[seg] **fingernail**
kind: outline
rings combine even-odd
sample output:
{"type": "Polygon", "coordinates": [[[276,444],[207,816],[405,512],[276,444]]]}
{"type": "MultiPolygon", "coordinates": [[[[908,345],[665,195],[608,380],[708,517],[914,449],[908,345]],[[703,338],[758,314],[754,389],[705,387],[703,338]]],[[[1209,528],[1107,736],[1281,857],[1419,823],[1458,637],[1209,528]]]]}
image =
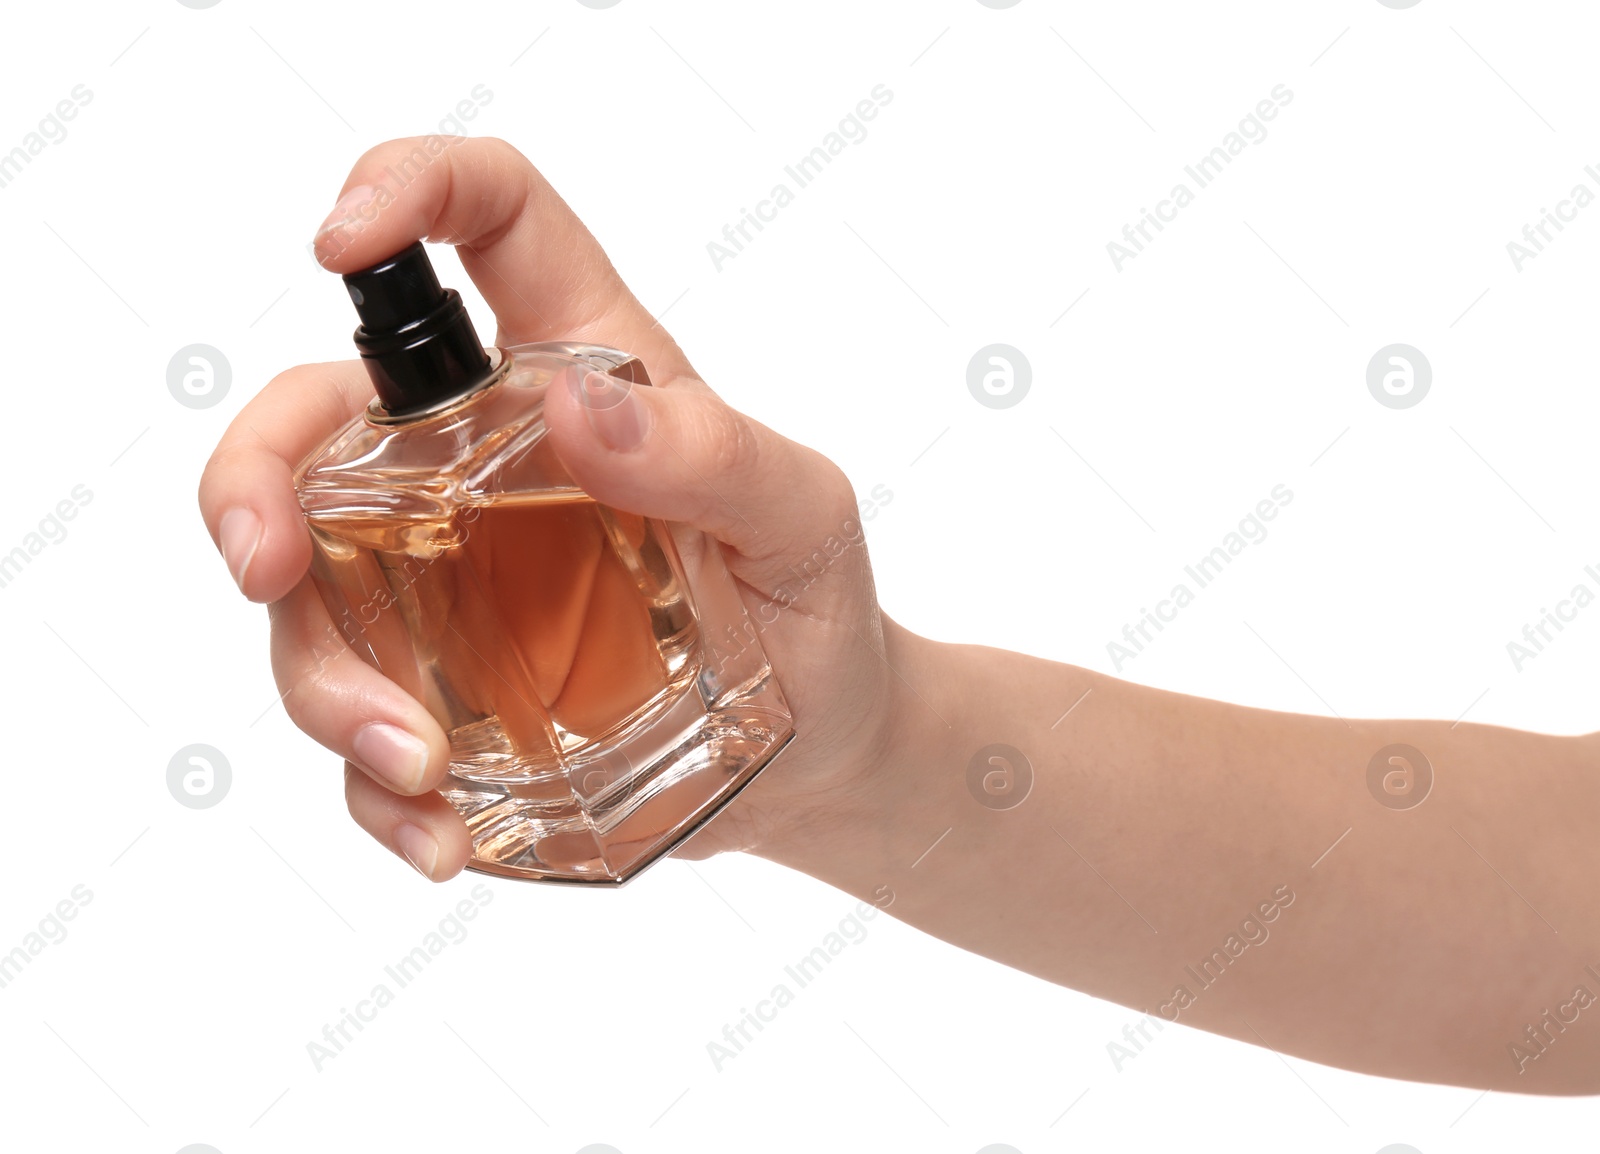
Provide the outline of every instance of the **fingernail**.
{"type": "Polygon", "coordinates": [[[312,245],[319,260],[326,260],[341,252],[350,239],[376,218],[376,213],[383,205],[378,203],[381,190],[371,185],[361,185],[351,189],[341,197],[317,231],[312,245]]]}
{"type": "Polygon", "coordinates": [[[651,417],[648,407],[636,394],[634,386],[630,383],[601,372],[580,370],[569,374],[569,388],[583,407],[590,426],[611,449],[624,452],[634,450],[643,443],[651,428],[651,417]]]}
{"type": "Polygon", "coordinates": [[[402,793],[413,794],[421,789],[428,758],[428,747],[423,741],[397,726],[375,721],[366,725],[357,732],[352,743],[353,753],[362,764],[383,778],[402,793]]]}
{"type": "Polygon", "coordinates": [[[249,564],[259,544],[262,533],[262,521],[251,509],[241,507],[229,510],[221,519],[218,532],[221,552],[233,578],[242,591],[249,564]]]}
{"type": "Polygon", "coordinates": [[[395,829],[394,837],[398,848],[414,868],[425,877],[432,881],[438,857],[438,845],[434,838],[419,826],[404,822],[395,829]]]}

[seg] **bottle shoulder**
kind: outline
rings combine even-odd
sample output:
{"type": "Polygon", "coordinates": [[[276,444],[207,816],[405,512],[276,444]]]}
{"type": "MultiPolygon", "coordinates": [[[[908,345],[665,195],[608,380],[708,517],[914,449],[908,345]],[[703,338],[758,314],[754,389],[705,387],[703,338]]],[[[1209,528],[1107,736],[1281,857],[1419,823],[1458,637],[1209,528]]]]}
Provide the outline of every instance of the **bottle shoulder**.
{"type": "Polygon", "coordinates": [[[381,410],[370,410],[355,418],[307,456],[295,473],[293,482],[307,516],[396,515],[436,514],[462,504],[482,503],[500,495],[577,489],[546,440],[543,407],[548,389],[565,369],[608,368],[606,354],[621,355],[612,350],[560,342],[542,342],[499,349],[506,370],[485,387],[436,412],[397,422],[383,421],[381,410]]]}

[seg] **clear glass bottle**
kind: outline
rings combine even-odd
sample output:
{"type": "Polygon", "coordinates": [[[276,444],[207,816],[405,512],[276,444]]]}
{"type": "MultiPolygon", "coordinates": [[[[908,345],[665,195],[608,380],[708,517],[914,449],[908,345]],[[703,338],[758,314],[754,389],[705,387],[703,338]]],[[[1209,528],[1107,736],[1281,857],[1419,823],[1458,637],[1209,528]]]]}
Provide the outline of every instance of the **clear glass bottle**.
{"type": "Polygon", "coordinates": [[[716,543],[701,532],[607,508],[578,488],[551,449],[541,414],[545,392],[565,374],[599,370],[648,387],[644,365],[624,351],[555,341],[484,350],[457,293],[440,287],[421,242],[344,280],[363,322],[354,335],[378,395],[366,412],[307,457],[294,478],[313,541],[312,577],[345,644],[424,704],[449,735],[453,755],[445,796],[468,821],[475,845],[469,868],[519,878],[620,884],[682,842],[732,799],[793,736],[790,711],[716,543]]]}

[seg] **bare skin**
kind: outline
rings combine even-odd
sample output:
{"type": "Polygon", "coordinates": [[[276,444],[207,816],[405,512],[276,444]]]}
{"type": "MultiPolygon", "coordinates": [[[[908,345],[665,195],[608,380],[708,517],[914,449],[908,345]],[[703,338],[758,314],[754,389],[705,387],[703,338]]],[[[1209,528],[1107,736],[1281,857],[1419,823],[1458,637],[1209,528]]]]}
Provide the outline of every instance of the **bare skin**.
{"type": "MultiPolygon", "coordinates": [[[[1596,736],[1559,737],[1441,721],[1352,721],[1269,712],[1141,687],[1081,669],[999,650],[934,643],[897,626],[878,606],[867,556],[848,549],[761,636],[794,709],[799,737],[779,761],[677,855],[751,851],[857,895],[933,935],[1026,972],[1148,1013],[1335,1066],[1398,1078],[1543,1094],[1600,1094],[1600,798],[1596,736]],[[1435,776],[1430,793],[1406,809],[1379,803],[1369,785],[1368,762],[1394,743],[1420,749],[1435,776]],[[985,789],[968,785],[973,754],[1000,742],[1027,761],[980,763],[985,789]]],[[[589,339],[638,353],[659,387],[627,390],[618,407],[596,411],[580,387],[551,391],[546,410],[554,445],[576,479],[598,499],[622,509],[702,527],[719,539],[752,608],[770,602],[798,564],[853,521],[857,497],[836,465],[724,405],[620,280],[600,246],[526,159],[501,140],[392,140],[360,158],[316,247],[331,272],[358,270],[421,238],[453,244],[498,317],[497,344],[557,338],[589,339]],[[383,188],[386,167],[414,153],[427,159],[418,177],[397,193],[383,188]]],[[[449,763],[446,737],[422,706],[347,651],[327,653],[327,616],[306,577],[310,546],[289,480],[295,463],[371,398],[365,372],[353,361],[295,367],[278,376],[245,407],[215,451],[200,485],[201,512],[244,595],[270,606],[273,668],[291,718],[312,738],[345,758],[348,808],[361,828],[435,881],[458,874],[472,848],[464,822],[436,792],[449,763]]]]}

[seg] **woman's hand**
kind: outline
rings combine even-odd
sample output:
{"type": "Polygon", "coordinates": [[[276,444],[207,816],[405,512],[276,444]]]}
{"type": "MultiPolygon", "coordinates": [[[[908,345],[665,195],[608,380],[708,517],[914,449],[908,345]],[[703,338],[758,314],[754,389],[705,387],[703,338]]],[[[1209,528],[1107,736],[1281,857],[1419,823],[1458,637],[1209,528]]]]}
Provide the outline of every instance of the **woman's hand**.
{"type": "MultiPolygon", "coordinates": [[[[551,389],[545,405],[549,436],[576,481],[598,500],[615,508],[699,527],[720,541],[749,608],[785,604],[759,636],[793,709],[797,738],[788,751],[678,855],[700,858],[723,850],[760,848],[831,821],[893,742],[897,679],[884,655],[906,636],[879,613],[851,484],[831,461],[731,409],[698,377],[682,351],[628,290],[595,239],[527,159],[500,139],[461,139],[430,160],[435,138],[391,140],[362,156],[316,240],[317,259],[333,273],[366,268],[420,238],[457,245],[465,268],[496,313],[498,345],[566,338],[619,347],[640,356],[657,387],[615,390],[597,403],[583,389],[551,389]],[[856,541],[802,587],[795,577],[831,539],[856,541]],[[408,160],[421,172],[401,190],[388,187],[390,169],[408,160]]],[[[204,519],[245,597],[270,604],[272,669],[289,715],[311,738],[345,758],[346,798],[358,825],[435,881],[455,876],[472,852],[466,823],[438,793],[450,761],[446,735],[423,706],[345,647],[308,577],[310,543],[292,485],[292,471],[306,454],[365,407],[373,392],[359,360],[293,367],[274,378],[234,419],[205,468],[198,494],[204,519]]]]}
{"type": "MultiPolygon", "coordinates": [[[[1145,687],[1017,653],[921,641],[879,614],[864,549],[843,550],[760,635],[794,710],[797,742],[694,841],[690,856],[745,847],[826,881],[937,937],[1047,979],[1138,1010],[1327,1064],[1385,1075],[1502,1090],[1559,1094],[1600,1093],[1600,1028],[1573,986],[1600,978],[1597,739],[1552,737],[1457,721],[1365,721],[1254,710],[1145,687]],[[1435,794],[1404,810],[1381,804],[1366,779],[1373,756],[1396,744],[1423,750],[1440,771],[1435,794]],[[998,743],[1013,771],[999,795],[973,773],[998,743]]],[[[636,352],[662,387],[625,390],[587,408],[576,390],[553,389],[546,406],[551,438],[579,484],[608,505],[701,528],[720,540],[751,608],[774,603],[832,537],[847,536],[857,508],[848,482],[831,463],[724,406],[625,287],[593,239],[525,159],[499,141],[456,143],[398,193],[357,192],[318,241],[326,266],[340,272],[367,266],[422,236],[453,242],[498,315],[500,344],[566,336],[636,352]]],[[[204,517],[247,597],[272,603],[272,661],[290,715],[310,736],[346,757],[349,808],[361,826],[437,880],[457,873],[471,852],[466,825],[436,792],[449,759],[444,735],[422,707],[342,646],[306,576],[310,545],[291,485],[291,467],[371,396],[358,362],[296,368],[278,377],[241,412],[211,460],[200,488],[204,517]]],[[[374,184],[420,146],[400,140],[365,155],[348,184],[374,184]]]]}

